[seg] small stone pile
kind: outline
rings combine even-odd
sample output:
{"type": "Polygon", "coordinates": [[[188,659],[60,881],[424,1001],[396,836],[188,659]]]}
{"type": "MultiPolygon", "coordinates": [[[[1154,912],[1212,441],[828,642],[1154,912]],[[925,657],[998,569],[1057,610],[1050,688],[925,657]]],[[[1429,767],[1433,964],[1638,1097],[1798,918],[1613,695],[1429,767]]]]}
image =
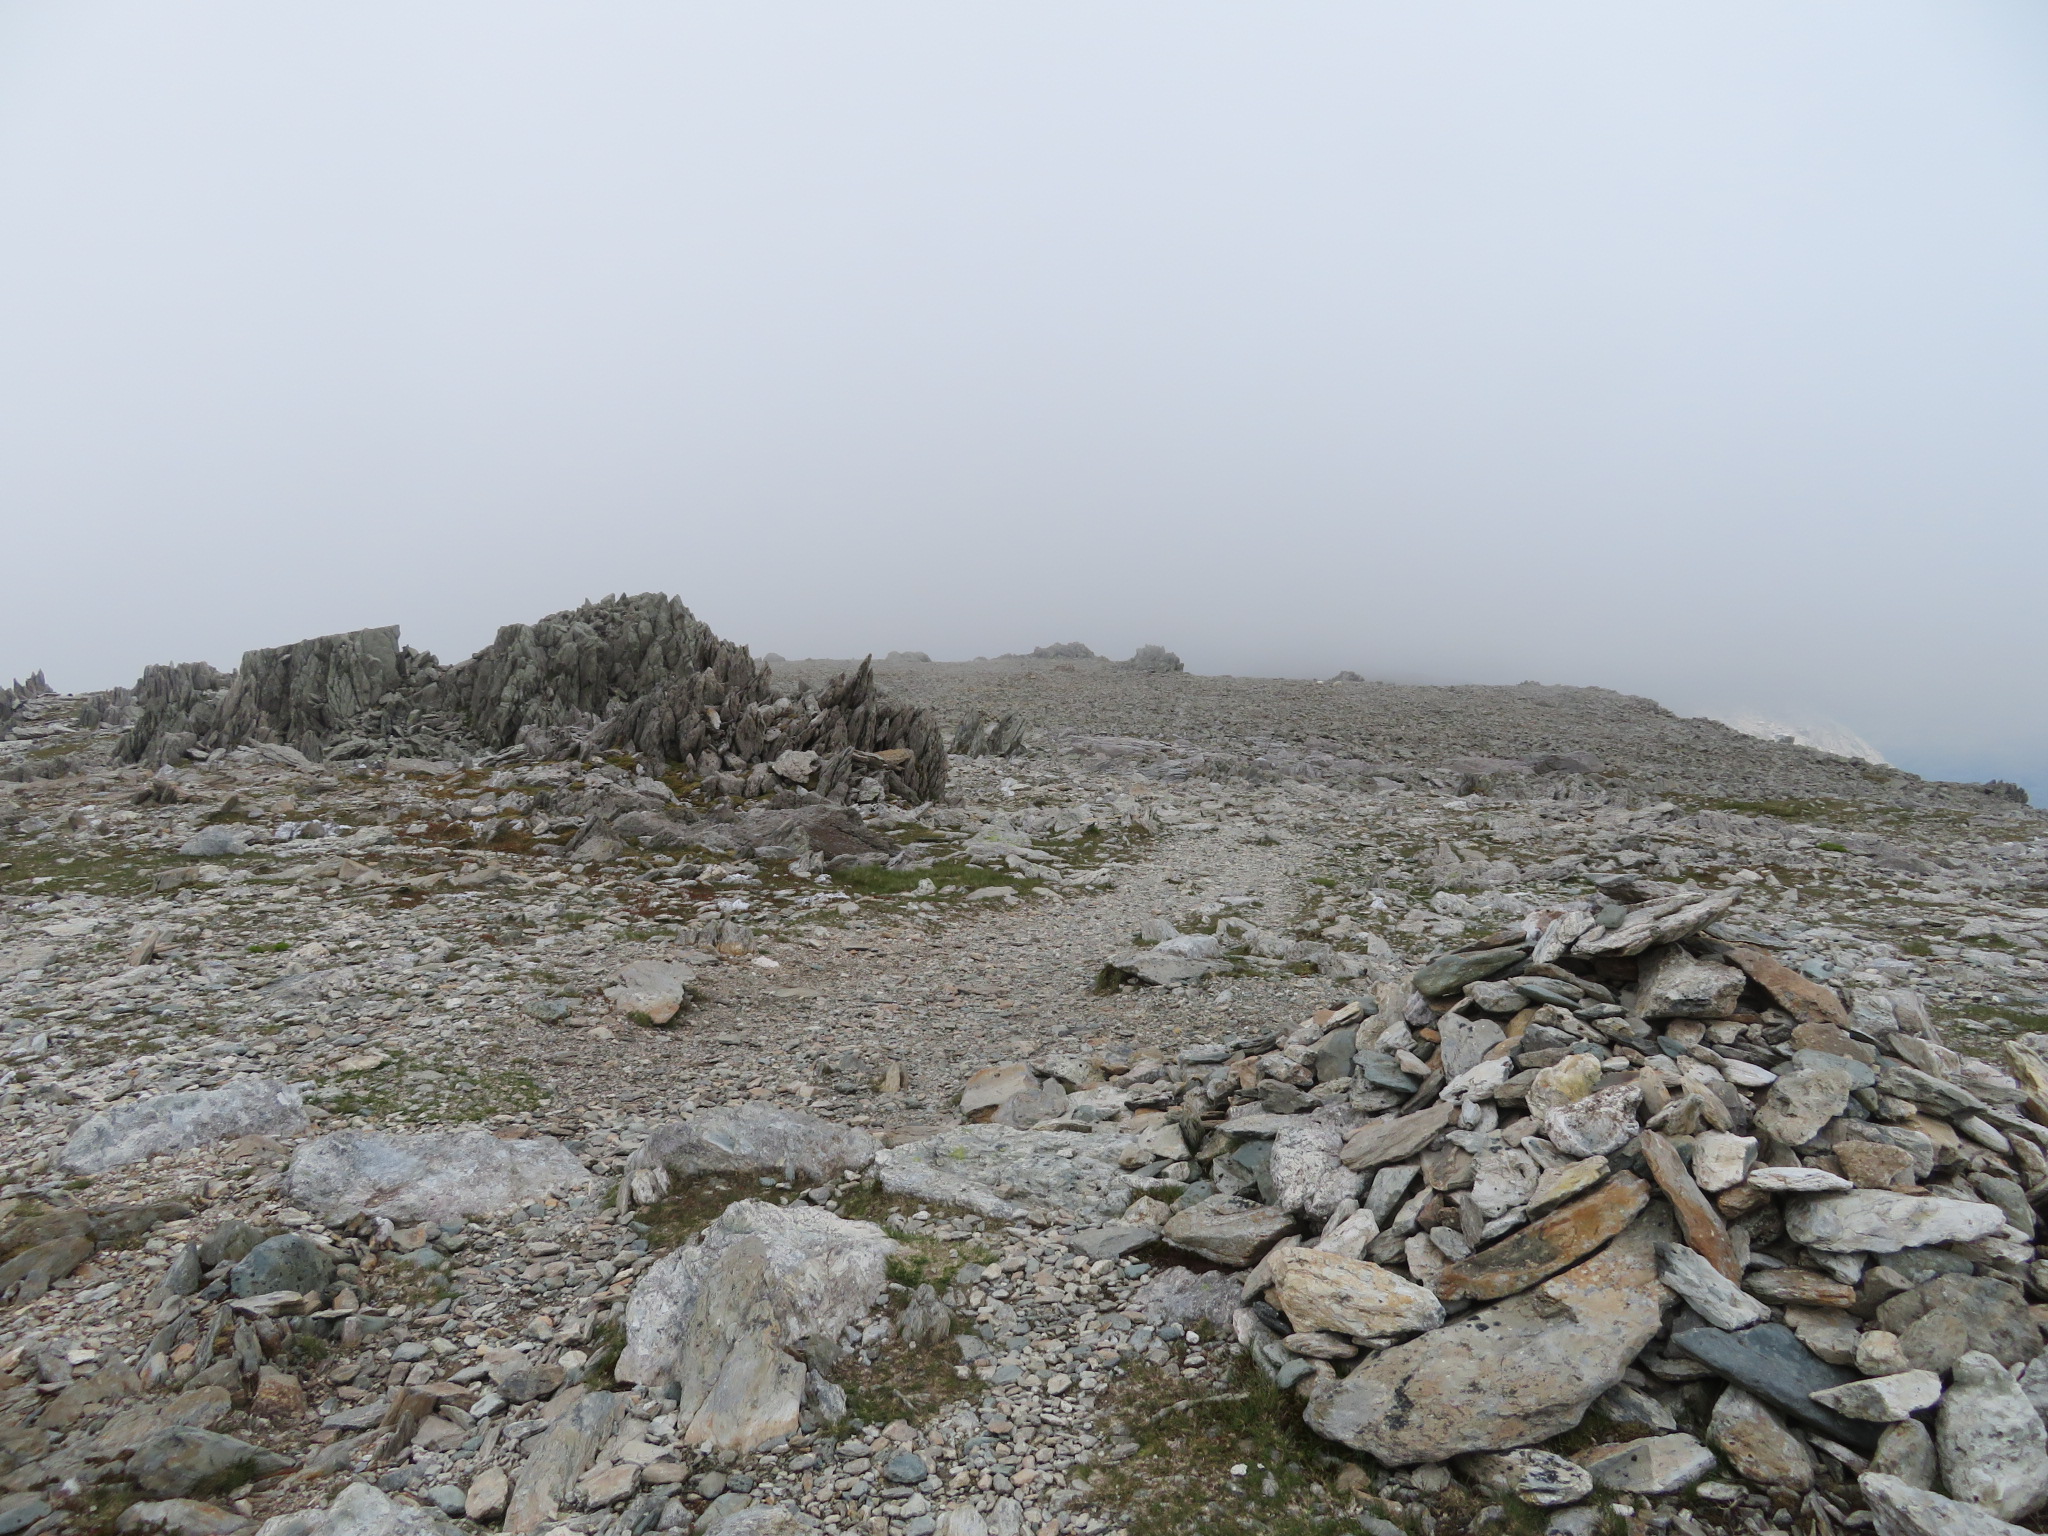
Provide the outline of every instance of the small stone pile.
{"type": "MultiPolygon", "coordinates": [[[[1058,1132],[1122,1170],[1131,1205],[1075,1239],[1096,1256],[1133,1252],[1153,1240],[1241,1273],[1235,1333],[1264,1372],[1302,1394],[1311,1427],[1395,1470],[1442,1468],[1541,1505],[1685,1491],[1722,1503],[1822,1494],[1827,1479],[1858,1473],[1885,1530],[1938,1528],[1951,1499],[2008,1522],[2048,1506],[2048,1366],[2041,1366],[2048,1268],[2037,1259],[2035,1202],[2048,1195],[2048,1036],[2021,1037],[1998,1066],[1947,1049],[1913,991],[1842,992],[1784,964],[1731,917],[1739,895],[1612,875],[1598,896],[1539,912],[1310,1019],[1292,1032],[1109,1061],[1084,1055],[988,1068],[967,1085],[962,1112],[1036,1139],[1058,1132]],[[1613,1438],[1565,1459],[1540,1447],[1589,1418],[1613,1438]]],[[[1010,1149],[1013,1188],[1031,1164],[1022,1146],[1010,1149]]]]}

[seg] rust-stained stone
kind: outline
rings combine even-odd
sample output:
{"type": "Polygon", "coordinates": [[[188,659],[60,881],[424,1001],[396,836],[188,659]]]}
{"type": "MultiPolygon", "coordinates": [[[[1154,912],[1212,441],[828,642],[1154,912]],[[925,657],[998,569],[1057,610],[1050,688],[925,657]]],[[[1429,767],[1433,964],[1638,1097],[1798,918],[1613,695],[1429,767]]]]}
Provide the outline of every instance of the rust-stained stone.
{"type": "Polygon", "coordinates": [[[1831,988],[1811,980],[1761,949],[1746,945],[1732,945],[1726,954],[1800,1024],[1829,1024],[1845,1031],[1851,1022],[1848,1011],[1831,988]]]}
{"type": "Polygon", "coordinates": [[[1723,1219],[1692,1179],[1672,1141],[1657,1131],[1643,1131],[1638,1142],[1653,1177],[1672,1205],[1687,1245],[1694,1249],[1728,1279],[1739,1284],[1744,1273],[1723,1219]]]}
{"type": "Polygon", "coordinates": [[[1649,1201],[1649,1185],[1625,1172],[1609,1180],[1604,1186],[1496,1243],[1446,1267],[1433,1281],[1433,1289],[1442,1300],[1494,1300],[1524,1291],[1584,1258],[1625,1228],[1649,1201]]]}
{"type": "Polygon", "coordinates": [[[1759,1270],[1749,1275],[1744,1282],[1747,1291],[1765,1301],[1780,1304],[1847,1309],[1857,1302],[1857,1289],[1832,1278],[1809,1270],[1787,1268],[1774,1270],[1759,1270]]]}

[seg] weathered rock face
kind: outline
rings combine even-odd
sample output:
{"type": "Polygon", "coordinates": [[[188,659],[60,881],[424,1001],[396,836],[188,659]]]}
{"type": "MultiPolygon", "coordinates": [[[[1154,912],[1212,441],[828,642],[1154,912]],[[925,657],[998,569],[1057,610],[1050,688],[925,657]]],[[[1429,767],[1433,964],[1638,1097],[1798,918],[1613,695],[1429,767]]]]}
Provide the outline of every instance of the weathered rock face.
{"type": "Polygon", "coordinates": [[[184,751],[212,733],[219,718],[220,704],[233,677],[204,662],[148,665],[132,691],[130,724],[114,750],[118,762],[146,762],[151,766],[183,760],[184,751]]]}
{"type": "Polygon", "coordinates": [[[290,1466],[291,1460],[236,1438],[190,1427],[170,1427],[153,1435],[136,1450],[128,1464],[128,1476],[143,1492],[159,1497],[184,1497],[222,1491],[290,1466]]]}
{"type": "Polygon", "coordinates": [[[749,1173],[822,1182],[871,1162],[880,1144],[868,1133],[803,1113],[759,1104],[709,1109],[684,1120],[662,1123],[628,1159],[623,1175],[630,1200],[644,1205],[665,1197],[674,1181],[713,1173],[749,1173]]]}
{"type": "Polygon", "coordinates": [[[1317,1431],[1394,1466],[1407,1466],[1476,1451],[1503,1450],[1536,1442],[1575,1426],[1593,1401],[1614,1384],[1657,1331],[1668,1294],[1657,1280],[1655,1245],[1672,1237],[1670,1223],[1652,1210],[1598,1255],[1526,1292],[1383,1353],[1311,1399],[1305,1417],[1317,1431]]]}
{"type": "Polygon", "coordinates": [[[1346,1134],[1337,1124],[1304,1116],[1275,1135],[1266,1173],[1274,1207],[1303,1213],[1320,1220],[1328,1218],[1342,1201],[1355,1200],[1363,1187],[1364,1175],[1346,1168],[1339,1157],[1346,1134]]]}
{"type": "Polygon", "coordinates": [[[124,1102],[91,1118],[78,1128],[60,1155],[61,1165],[75,1173],[94,1174],[161,1154],[174,1152],[254,1133],[275,1136],[300,1134],[311,1125],[297,1091],[281,1083],[247,1079],[217,1090],[177,1092],[124,1102]]]}
{"type": "Polygon", "coordinates": [[[1876,1321],[1880,1327],[1903,1338],[1924,1319],[1942,1315],[1961,1323],[1966,1350],[1986,1352],[2010,1368],[2033,1360],[2042,1353],[2043,1335],[2018,1288],[1987,1276],[1951,1274],[1938,1276],[1879,1305],[1876,1321]]]}
{"type": "Polygon", "coordinates": [[[1982,1509],[1915,1486],[1899,1478],[1875,1471],[1863,1474],[1858,1481],[1873,1517],[1878,1536],[2019,1536],[2023,1529],[1982,1509]]]}
{"type": "Polygon", "coordinates": [[[796,1431],[805,1383],[806,1365],[794,1352],[813,1340],[830,1350],[843,1329],[865,1317],[885,1292],[887,1258],[898,1246],[871,1223],[848,1221],[814,1207],[745,1201],[734,1204],[690,1246],[672,1253],[647,1271],[635,1287],[626,1314],[627,1341],[616,1368],[618,1378],[656,1388],[673,1384],[681,1391],[676,1410],[684,1444],[740,1451],[796,1431]]]}
{"type": "Polygon", "coordinates": [[[1240,1297],[1240,1282],[1236,1277],[1213,1271],[1201,1273],[1170,1265],[1149,1275],[1131,1298],[1130,1307],[1134,1313],[1155,1326],[1162,1324],[1201,1324],[1218,1331],[1229,1328],[1240,1297]]]}
{"type": "Polygon", "coordinates": [[[612,1436],[625,1412],[624,1399],[616,1393],[598,1392],[578,1400],[551,1425],[520,1467],[505,1510],[504,1527],[509,1536],[525,1536],[550,1522],[573,1497],[579,1479],[612,1436]]]}
{"type": "Polygon", "coordinates": [[[362,714],[408,683],[416,657],[399,646],[397,625],[313,638],[281,647],[246,651],[222,702],[210,743],[273,742],[293,747],[311,759],[324,755],[324,748],[362,714]]]}
{"type": "Polygon", "coordinates": [[[317,1213],[336,1214],[359,1211],[401,1223],[454,1220],[497,1211],[532,1200],[587,1191],[596,1183],[589,1171],[553,1137],[503,1141],[482,1129],[414,1136],[349,1131],[318,1138],[301,1146],[287,1171],[286,1188],[294,1202],[317,1213]]]}
{"type": "Polygon", "coordinates": [[[1555,1507],[1579,1502],[1591,1495],[1595,1487],[1592,1475],[1579,1465],[1563,1457],[1543,1450],[1526,1449],[1497,1454],[1479,1454],[1460,1459],[1460,1470],[1480,1486],[1496,1493],[1513,1493],[1536,1507],[1555,1507]]]}

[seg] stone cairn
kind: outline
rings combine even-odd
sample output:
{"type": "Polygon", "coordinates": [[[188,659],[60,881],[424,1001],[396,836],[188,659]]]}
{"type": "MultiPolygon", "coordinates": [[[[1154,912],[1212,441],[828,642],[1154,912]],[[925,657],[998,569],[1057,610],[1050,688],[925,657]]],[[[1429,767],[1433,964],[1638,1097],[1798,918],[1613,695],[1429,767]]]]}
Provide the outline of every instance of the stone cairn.
{"type": "Polygon", "coordinates": [[[361,630],[248,652],[232,675],[200,663],[151,666],[134,688],[131,723],[118,748],[121,761],[161,764],[251,743],[286,748],[310,760],[476,757],[550,760],[629,752],[656,778],[676,765],[729,794],[764,794],[796,784],[830,800],[846,800],[865,781],[911,803],[943,797],[947,758],[941,733],[922,710],[881,699],[868,662],[815,692],[778,693],[769,670],[742,647],[720,639],[673,596],[612,596],[532,623],[507,626],[477,655],[445,668],[433,655],[400,645],[397,625],[361,630]]]}
{"type": "MultiPolygon", "coordinates": [[[[962,1108],[999,1124],[1143,1138],[1120,1157],[1137,1198],[1087,1251],[1128,1252],[1154,1241],[1238,1272],[1235,1335],[1264,1372],[1302,1396],[1311,1427],[1393,1469],[1441,1467],[1542,1505],[1612,1493],[1744,1498],[1726,1472],[1773,1492],[1815,1497],[1817,1465],[1860,1476],[1873,1506],[1949,1495],[2011,1522],[2048,1505],[2048,1365],[2041,1364],[2048,1265],[2037,1258],[2035,1205],[2048,1195],[2048,1035],[2007,1042],[2002,1066],[1949,1050],[1916,992],[1838,990],[1788,966],[1727,920],[1738,895],[1615,875],[1596,897],[1538,913],[1308,1020],[1292,1032],[1129,1057],[1111,1076],[1081,1056],[989,1067],[968,1083],[962,1108]],[[1541,1446],[1585,1421],[1605,1436],[1567,1459],[1541,1446]]],[[[1178,985],[1231,962],[1168,935],[1178,985]]],[[[1111,969],[1144,984],[1128,955],[1111,969]]]]}

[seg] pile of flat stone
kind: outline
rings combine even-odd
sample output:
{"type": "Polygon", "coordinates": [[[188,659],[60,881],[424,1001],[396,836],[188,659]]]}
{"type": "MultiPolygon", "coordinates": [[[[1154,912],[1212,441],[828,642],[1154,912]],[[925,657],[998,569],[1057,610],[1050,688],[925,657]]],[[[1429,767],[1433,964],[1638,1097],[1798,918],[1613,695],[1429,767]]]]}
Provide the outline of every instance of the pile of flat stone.
{"type": "Polygon", "coordinates": [[[1131,1204],[1074,1239],[1103,1252],[1131,1251],[1150,1238],[1240,1273],[1236,1336],[1264,1371],[1301,1394],[1316,1431],[1427,1482],[1438,1468],[1539,1504],[1686,1491],[1731,1505],[1863,1496],[1886,1531],[2025,1519],[2048,1503],[2048,1365],[2041,1365],[2048,1268],[2037,1261],[2035,1203],[2048,1192],[2048,1036],[2012,1040],[1997,1064],[1949,1050],[1914,992],[1844,992],[1789,966],[1729,920],[1738,895],[1611,878],[1600,895],[1532,915],[1275,1036],[1112,1058],[1081,1054],[990,1068],[967,1085],[962,1113],[1037,1138],[1059,1131],[1111,1149],[1131,1204]],[[1608,1439],[1565,1458],[1541,1446],[1587,1420],[1608,1439]]]}

